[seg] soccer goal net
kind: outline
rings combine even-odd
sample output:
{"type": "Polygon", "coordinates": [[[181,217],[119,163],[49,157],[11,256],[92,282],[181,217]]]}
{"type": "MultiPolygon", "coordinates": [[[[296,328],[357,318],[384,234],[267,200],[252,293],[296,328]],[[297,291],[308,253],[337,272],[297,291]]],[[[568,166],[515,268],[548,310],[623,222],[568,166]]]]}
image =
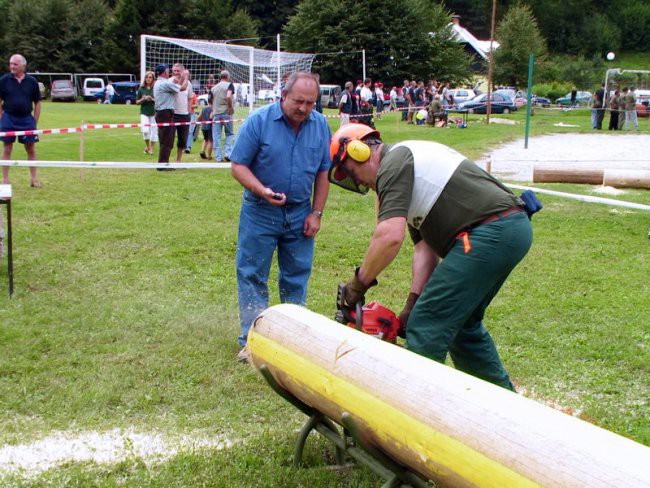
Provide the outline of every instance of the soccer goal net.
{"type": "Polygon", "coordinates": [[[614,68],[606,70],[605,79],[605,89],[607,94],[610,95],[616,90],[621,90],[625,88],[634,89],[634,93],[639,103],[647,105],[650,103],[650,70],[642,70],[614,68]]]}
{"type": "Polygon", "coordinates": [[[219,82],[220,70],[228,70],[235,88],[236,103],[241,106],[248,106],[251,111],[256,106],[265,104],[279,97],[280,82],[284,74],[296,71],[310,71],[314,56],[310,54],[293,53],[267,50],[215,41],[173,38],[148,35],[141,35],[141,53],[140,72],[142,80],[146,71],[154,69],[157,64],[166,64],[170,66],[176,63],[180,63],[190,70],[193,89],[199,95],[207,93],[208,86],[219,82]]]}

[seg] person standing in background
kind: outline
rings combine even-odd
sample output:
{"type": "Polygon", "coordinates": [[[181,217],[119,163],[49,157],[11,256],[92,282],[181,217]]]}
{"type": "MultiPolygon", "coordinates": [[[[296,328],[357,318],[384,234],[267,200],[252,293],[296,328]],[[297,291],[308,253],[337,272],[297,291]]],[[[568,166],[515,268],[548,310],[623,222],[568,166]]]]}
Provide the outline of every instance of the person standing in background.
{"type": "Polygon", "coordinates": [[[620,102],[620,94],[619,90],[615,90],[614,94],[610,98],[608,103],[610,111],[610,119],[608,129],[611,130],[618,130],[618,125],[620,102]]]}
{"type": "Polygon", "coordinates": [[[340,127],[350,123],[350,115],[356,113],[357,110],[356,105],[356,98],[352,91],[354,87],[352,81],[347,81],[344,86],[344,89],[340,98],[339,107],[340,127]]]}
{"type": "Polygon", "coordinates": [[[189,123],[191,119],[189,109],[190,103],[193,93],[192,86],[189,80],[190,76],[190,72],[184,68],[182,64],[178,63],[173,66],[173,72],[174,76],[184,78],[186,82],[185,88],[182,88],[174,98],[174,112],[173,121],[179,125],[175,126],[177,137],[177,155],[176,162],[182,162],[182,156],[185,149],[188,136],[190,130],[189,123]]]}
{"type": "Polygon", "coordinates": [[[208,160],[212,158],[213,143],[212,124],[212,107],[209,102],[208,105],[204,106],[199,114],[197,121],[201,123],[201,129],[203,136],[203,143],[200,155],[201,159],[208,160]]]}
{"type": "MultiPolygon", "coordinates": [[[[26,59],[20,54],[15,54],[10,57],[9,68],[10,73],[3,75],[0,79],[0,98],[2,102],[0,109],[0,132],[36,130],[41,111],[41,100],[39,86],[35,78],[26,74],[26,59]]],[[[38,135],[23,135],[18,137],[18,142],[24,145],[29,161],[36,161],[35,143],[39,141],[38,135]]],[[[16,136],[2,136],[3,146],[3,160],[10,160],[16,136]]],[[[31,179],[31,187],[40,188],[42,185],[38,178],[37,167],[29,167],[31,179]]],[[[9,184],[9,166],[3,166],[3,184],[9,184]]]]}
{"type": "Polygon", "coordinates": [[[144,154],[153,155],[154,149],[155,144],[158,140],[158,133],[155,118],[155,105],[153,93],[153,87],[155,80],[153,71],[147,71],[136,96],[136,104],[140,105],[140,114],[141,130],[145,144],[144,154]]]}
{"type": "MultiPolygon", "coordinates": [[[[155,72],[157,79],[154,88],[154,100],[156,112],[156,124],[173,124],[174,112],[175,96],[182,90],[186,89],[188,81],[183,77],[182,73],[177,77],[169,78],[169,70],[168,66],[164,64],[156,65],[155,72]]],[[[159,125],[159,142],[160,140],[158,163],[168,163],[170,154],[174,144],[175,129],[173,125],[159,125]]],[[[158,168],[157,171],[164,171],[171,170],[174,168],[158,168]]]]}
{"type": "Polygon", "coordinates": [[[234,86],[230,81],[230,73],[226,70],[222,70],[220,76],[220,82],[212,88],[211,95],[212,93],[213,138],[214,153],[216,162],[230,161],[230,157],[233,147],[235,138],[234,133],[232,117],[234,113],[234,104],[233,100],[234,90],[234,86]],[[225,146],[222,152],[221,139],[222,127],[225,134],[225,146]]]}
{"type": "Polygon", "coordinates": [[[637,132],[639,128],[638,124],[638,120],[636,110],[636,102],[635,87],[630,87],[632,88],[627,89],[624,99],[625,107],[625,121],[624,130],[629,130],[633,124],[635,129],[637,132]]]}
{"type": "Polygon", "coordinates": [[[104,104],[112,104],[113,99],[115,92],[115,90],[110,80],[109,79],[105,89],[105,97],[104,104]]]}

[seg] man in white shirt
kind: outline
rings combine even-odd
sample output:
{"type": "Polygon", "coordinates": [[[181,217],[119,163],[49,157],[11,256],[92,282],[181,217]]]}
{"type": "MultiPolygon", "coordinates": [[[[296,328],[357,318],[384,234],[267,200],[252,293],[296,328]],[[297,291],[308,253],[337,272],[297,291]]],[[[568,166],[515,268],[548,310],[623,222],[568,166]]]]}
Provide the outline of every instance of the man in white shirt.
{"type": "MultiPolygon", "coordinates": [[[[189,125],[191,118],[189,108],[193,92],[191,84],[188,82],[183,90],[182,88],[174,97],[174,111],[173,122],[182,124],[175,127],[177,136],[177,163],[181,162],[189,132],[189,125]]],[[[172,71],[174,77],[178,79],[189,80],[189,71],[185,69],[182,64],[178,63],[173,66],[172,71]]]]}

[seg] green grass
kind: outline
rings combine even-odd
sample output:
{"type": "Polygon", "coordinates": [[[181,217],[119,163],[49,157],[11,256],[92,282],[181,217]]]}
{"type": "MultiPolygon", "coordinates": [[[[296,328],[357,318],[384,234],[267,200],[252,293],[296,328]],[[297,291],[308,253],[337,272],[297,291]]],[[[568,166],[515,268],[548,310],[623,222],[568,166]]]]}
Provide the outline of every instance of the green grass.
{"type": "MultiPolygon", "coordinates": [[[[0,477],[1,486],[378,486],[378,478],[363,467],[334,471],[326,467],[334,451],[316,436],[309,439],[306,457],[308,469],[291,468],[293,441],[305,418],[275,394],[253,370],[235,363],[238,329],[234,256],[241,189],[225,170],[182,170],[171,173],[137,170],[79,169],[41,169],[42,190],[29,189],[27,168],[12,168],[16,292],[12,300],[0,289],[0,446],[30,443],[57,431],[78,432],[119,428],[182,435],[225,437],[234,441],[232,449],[180,453],[164,463],[152,466],[135,457],[117,464],[70,463],[34,478],[0,477]]],[[[650,213],[542,196],[546,208],[534,217],[535,240],[531,252],[513,274],[489,310],[486,321],[514,380],[536,398],[555,400],[598,425],[650,446],[648,395],[650,266],[648,261],[650,213]]],[[[337,282],[346,280],[363,257],[373,226],[375,200],[332,188],[325,214],[310,284],[309,307],[320,314],[332,316],[337,282]]],[[[388,142],[414,137],[442,141],[476,158],[498,144],[523,136],[523,126],[485,125],[477,115],[465,130],[406,126],[390,114],[377,125],[388,142]]],[[[80,123],[137,122],[136,107],[45,103],[41,127],[72,127],[80,123]]],[[[93,130],[83,135],[86,160],[147,161],[137,129],[93,130]]],[[[398,311],[408,291],[411,249],[407,244],[368,296],[398,311]]],[[[579,132],[589,132],[589,111],[536,111],[531,134],[565,131],[552,125],[559,121],[580,124],[579,132]]],[[[79,159],[79,135],[45,135],[38,147],[40,159],[79,159]]],[[[631,189],[622,199],[650,204],[650,191],[631,189]]],[[[593,188],[579,185],[545,185],[552,189],[589,194],[593,188]]],[[[0,287],[5,285],[6,260],[0,264],[0,287]]],[[[272,303],[278,303],[276,286],[271,282],[272,303]]],[[[198,161],[198,149],[183,160],[198,161]]]]}

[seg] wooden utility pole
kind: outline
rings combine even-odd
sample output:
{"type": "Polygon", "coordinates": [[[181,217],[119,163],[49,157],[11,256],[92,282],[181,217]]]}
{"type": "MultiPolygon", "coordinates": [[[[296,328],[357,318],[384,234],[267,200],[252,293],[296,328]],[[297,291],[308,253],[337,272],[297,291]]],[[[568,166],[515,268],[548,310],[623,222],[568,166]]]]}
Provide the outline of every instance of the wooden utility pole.
{"type": "Polygon", "coordinates": [[[486,111],[487,117],[487,123],[489,124],[490,120],[491,108],[491,103],[493,87],[492,77],[493,75],[493,46],[495,31],[496,4],[496,0],[492,0],[492,7],[491,28],[490,37],[489,54],[488,77],[488,84],[487,107],[486,111]]]}

